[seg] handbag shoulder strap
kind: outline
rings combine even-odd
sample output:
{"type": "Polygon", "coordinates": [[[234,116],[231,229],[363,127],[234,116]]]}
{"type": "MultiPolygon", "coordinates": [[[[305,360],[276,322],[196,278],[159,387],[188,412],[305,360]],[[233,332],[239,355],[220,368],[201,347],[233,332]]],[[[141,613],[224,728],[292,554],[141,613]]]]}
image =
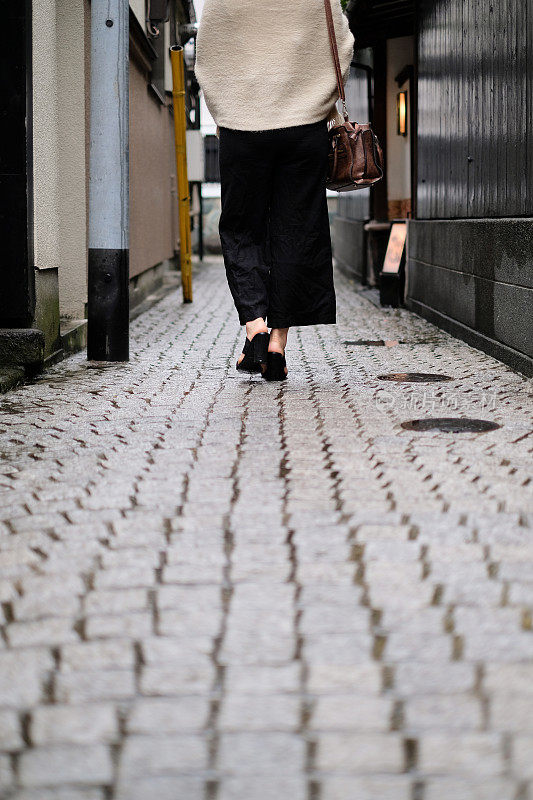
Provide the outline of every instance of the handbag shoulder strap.
{"type": "Polygon", "coordinates": [[[346,104],[345,92],[342,73],[339,56],[336,36],[331,6],[331,0],[324,0],[329,39],[335,68],[339,97],[342,102],[343,108],[343,112],[345,120],[349,120],[349,116],[346,104]]]}

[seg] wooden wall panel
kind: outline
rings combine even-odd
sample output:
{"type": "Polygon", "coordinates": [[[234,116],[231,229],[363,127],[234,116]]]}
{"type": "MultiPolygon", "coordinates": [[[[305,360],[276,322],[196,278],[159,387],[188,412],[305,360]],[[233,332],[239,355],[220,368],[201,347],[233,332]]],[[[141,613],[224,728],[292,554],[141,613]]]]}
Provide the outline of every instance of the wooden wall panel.
{"type": "Polygon", "coordinates": [[[503,0],[489,4],[484,0],[419,0],[419,45],[418,60],[419,82],[418,133],[418,218],[438,219],[525,216],[533,214],[533,206],[529,189],[533,175],[533,35],[533,5],[522,0],[503,0]]]}
{"type": "MultiPolygon", "coordinates": [[[[524,34],[526,38],[527,45],[524,51],[524,56],[526,63],[529,67],[526,71],[526,83],[525,87],[526,95],[526,101],[524,105],[524,111],[525,129],[531,132],[533,130],[533,97],[533,13],[530,6],[527,15],[526,25],[524,27],[524,34]]],[[[527,160],[526,173],[527,178],[525,186],[526,196],[526,204],[531,205],[531,199],[527,197],[527,187],[529,187],[529,192],[533,191],[533,148],[530,140],[526,156],[527,160]]]]}

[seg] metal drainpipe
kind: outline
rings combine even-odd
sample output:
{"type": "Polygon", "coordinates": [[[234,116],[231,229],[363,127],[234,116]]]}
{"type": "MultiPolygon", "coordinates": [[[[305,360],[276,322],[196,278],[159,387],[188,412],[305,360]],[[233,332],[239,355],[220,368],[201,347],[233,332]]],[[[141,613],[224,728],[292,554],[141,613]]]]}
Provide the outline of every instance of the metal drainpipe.
{"type": "Polygon", "coordinates": [[[88,285],[88,359],[100,361],[127,361],[129,356],[129,0],[91,0],[91,83],[88,285]]]}
{"type": "Polygon", "coordinates": [[[184,57],[183,46],[175,45],[170,48],[173,80],[173,93],[176,165],[178,192],[180,235],[180,255],[183,299],[185,303],[193,301],[191,250],[190,209],[190,185],[188,179],[187,162],[185,88],[184,57]]]}

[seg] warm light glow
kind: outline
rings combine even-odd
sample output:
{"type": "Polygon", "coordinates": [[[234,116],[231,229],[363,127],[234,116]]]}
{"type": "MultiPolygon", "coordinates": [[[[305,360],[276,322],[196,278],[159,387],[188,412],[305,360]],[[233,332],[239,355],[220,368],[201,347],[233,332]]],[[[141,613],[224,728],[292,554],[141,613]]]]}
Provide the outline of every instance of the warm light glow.
{"type": "Polygon", "coordinates": [[[397,123],[398,127],[397,129],[398,135],[407,136],[407,91],[398,92],[397,99],[397,123]]]}

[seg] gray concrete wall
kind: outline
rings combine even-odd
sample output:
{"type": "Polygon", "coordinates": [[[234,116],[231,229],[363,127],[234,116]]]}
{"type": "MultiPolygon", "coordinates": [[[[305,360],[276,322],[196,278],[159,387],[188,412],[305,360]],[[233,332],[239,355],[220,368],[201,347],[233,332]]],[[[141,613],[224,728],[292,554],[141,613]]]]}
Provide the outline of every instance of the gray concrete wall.
{"type": "Polygon", "coordinates": [[[414,310],[464,339],[519,369],[527,372],[533,369],[533,219],[475,220],[415,220],[409,222],[408,251],[408,304],[414,310]]]}
{"type": "Polygon", "coordinates": [[[360,280],[364,279],[364,220],[355,220],[338,216],[333,219],[332,226],[332,241],[334,257],[339,268],[345,273],[360,280]]]}

